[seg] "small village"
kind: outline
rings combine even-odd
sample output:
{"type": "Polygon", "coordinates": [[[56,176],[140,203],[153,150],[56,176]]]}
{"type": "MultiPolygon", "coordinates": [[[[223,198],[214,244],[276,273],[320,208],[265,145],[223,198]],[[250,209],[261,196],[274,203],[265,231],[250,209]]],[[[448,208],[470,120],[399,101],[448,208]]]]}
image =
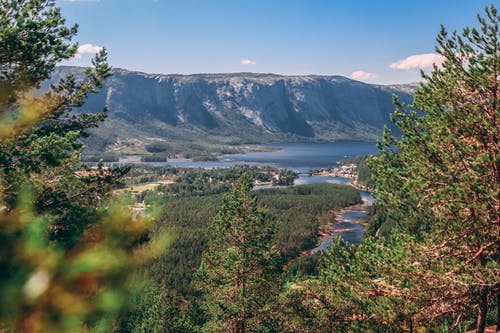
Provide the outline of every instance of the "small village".
{"type": "Polygon", "coordinates": [[[313,170],[311,171],[311,175],[316,176],[330,176],[337,177],[352,178],[356,176],[356,168],[357,168],[356,164],[350,163],[349,164],[337,165],[339,166],[323,168],[318,170],[313,170]]]}

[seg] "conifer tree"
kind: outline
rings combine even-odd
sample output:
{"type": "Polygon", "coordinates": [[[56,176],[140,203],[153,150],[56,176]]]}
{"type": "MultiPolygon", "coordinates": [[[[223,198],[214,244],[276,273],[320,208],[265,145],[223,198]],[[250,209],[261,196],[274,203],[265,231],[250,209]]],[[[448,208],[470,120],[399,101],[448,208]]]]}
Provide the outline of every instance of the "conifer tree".
{"type": "Polygon", "coordinates": [[[77,26],[67,27],[54,1],[41,0],[3,1],[0,6],[0,105],[0,183],[2,204],[7,212],[15,206],[19,193],[27,183],[34,193],[34,207],[38,213],[49,212],[58,218],[54,220],[51,236],[66,246],[72,246],[79,235],[96,220],[95,207],[99,200],[107,197],[111,188],[127,170],[123,169],[102,170],[91,172],[79,162],[82,146],[80,138],[87,135],[86,130],[95,126],[106,117],[106,110],[94,113],[75,112],[75,108],[82,106],[88,94],[97,92],[106,77],[110,75],[111,68],[106,61],[106,52],[104,48],[93,60],[94,69],[87,69],[87,78],[79,83],[72,74],[59,81],[48,91],[41,94],[36,92],[43,81],[48,79],[55,67],[61,60],[73,57],[78,46],[70,41],[77,31],[77,26]]]}
{"type": "Polygon", "coordinates": [[[299,288],[288,293],[289,310],[296,325],[310,332],[383,330],[388,331],[451,331],[475,328],[476,332],[484,333],[488,315],[498,301],[500,286],[500,173],[500,116],[499,85],[500,46],[498,26],[500,18],[492,5],[486,9],[486,18],[479,16],[480,28],[449,34],[442,28],[437,40],[436,52],[443,56],[444,62],[428,75],[424,74],[425,81],[416,92],[414,104],[409,106],[396,102],[395,120],[403,135],[395,138],[387,129],[379,146],[380,154],[369,161],[376,188],[376,210],[385,214],[379,229],[389,230],[386,237],[366,237],[358,247],[345,247],[337,243],[322,263],[319,279],[302,282],[299,288]]]}
{"type": "Polygon", "coordinates": [[[221,209],[211,226],[212,237],[207,250],[203,255],[201,264],[197,274],[199,290],[203,293],[203,305],[209,319],[202,329],[207,332],[232,332],[237,333],[254,332],[271,323],[266,311],[266,307],[271,299],[277,296],[280,286],[278,258],[278,252],[272,247],[272,241],[276,226],[265,221],[263,211],[257,207],[255,199],[251,197],[252,180],[247,174],[243,174],[240,179],[235,182],[231,191],[223,199],[221,209]]]}
{"type": "Polygon", "coordinates": [[[496,302],[500,287],[500,102],[499,88],[500,64],[499,16],[496,9],[492,6],[486,8],[486,17],[478,16],[480,28],[465,28],[462,33],[454,32],[450,34],[442,27],[437,39],[436,52],[444,58],[442,66],[435,65],[431,74],[423,74],[425,81],[417,91],[413,105],[409,106],[397,102],[394,120],[403,133],[399,139],[386,130],[379,155],[370,162],[375,180],[379,206],[385,208],[388,219],[396,221],[399,228],[415,237],[422,246],[415,248],[415,264],[421,268],[421,274],[414,274],[414,285],[415,293],[423,303],[422,313],[426,313],[428,320],[451,316],[457,324],[469,317],[467,311],[473,310],[477,313],[476,332],[484,332],[488,310],[496,302]]]}
{"type": "Polygon", "coordinates": [[[88,170],[79,160],[82,146],[79,140],[88,128],[94,127],[105,118],[107,112],[84,114],[74,109],[83,104],[87,95],[98,90],[111,69],[107,63],[105,50],[96,55],[84,81],[78,82],[71,74],[44,92],[38,91],[42,82],[48,78],[58,63],[75,55],[78,46],[70,41],[77,31],[77,26],[67,27],[54,0],[7,0],[0,2],[0,330],[7,328],[17,332],[74,332],[85,328],[98,332],[109,332],[113,324],[113,319],[122,309],[127,288],[127,275],[144,262],[154,247],[137,248],[141,236],[146,234],[148,225],[146,220],[132,222],[128,211],[122,204],[109,202],[112,187],[126,170],[88,170]]]}

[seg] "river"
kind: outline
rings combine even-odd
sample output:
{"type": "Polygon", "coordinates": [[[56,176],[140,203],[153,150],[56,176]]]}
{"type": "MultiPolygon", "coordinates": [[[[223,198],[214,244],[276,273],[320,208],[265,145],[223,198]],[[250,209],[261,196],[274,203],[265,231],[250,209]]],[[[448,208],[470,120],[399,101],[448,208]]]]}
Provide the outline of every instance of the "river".
{"type": "MultiPolygon", "coordinates": [[[[164,165],[169,165],[181,167],[221,168],[245,164],[250,165],[268,165],[280,168],[287,168],[299,173],[299,178],[295,180],[294,185],[298,185],[328,182],[348,185],[349,179],[339,177],[323,176],[311,176],[307,173],[312,169],[319,169],[335,165],[340,161],[351,157],[377,153],[376,144],[372,142],[342,141],[341,142],[315,143],[296,143],[267,145],[274,151],[258,152],[251,152],[244,154],[221,155],[217,161],[199,162],[195,161],[174,159],[167,162],[153,162],[148,164],[159,166],[164,165]]],[[[368,207],[373,203],[373,198],[369,192],[360,191],[363,200],[363,204],[346,208],[339,211],[335,218],[331,233],[313,252],[324,250],[331,244],[334,237],[341,236],[346,242],[357,243],[362,239],[365,228],[359,221],[367,215],[368,207]]],[[[256,189],[270,187],[265,185],[256,187],[256,189]]]]}
{"type": "Polygon", "coordinates": [[[368,210],[373,202],[373,196],[368,192],[364,191],[360,191],[363,203],[358,205],[347,207],[336,213],[334,223],[331,228],[330,235],[326,238],[315,248],[311,250],[311,253],[322,251],[326,251],[327,249],[332,243],[335,238],[340,236],[343,240],[349,243],[356,244],[360,242],[365,230],[365,226],[359,223],[359,221],[368,215],[368,210]]]}

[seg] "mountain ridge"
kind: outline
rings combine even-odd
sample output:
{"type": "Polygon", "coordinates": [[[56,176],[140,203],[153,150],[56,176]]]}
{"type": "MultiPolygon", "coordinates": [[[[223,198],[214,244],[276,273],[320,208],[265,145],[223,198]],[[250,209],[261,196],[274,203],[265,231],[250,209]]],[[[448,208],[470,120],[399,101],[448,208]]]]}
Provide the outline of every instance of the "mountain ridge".
{"type": "MultiPolygon", "coordinates": [[[[113,70],[113,75],[105,81],[103,88],[100,92],[89,97],[82,110],[88,112],[96,112],[108,105],[108,118],[99,129],[94,130],[90,139],[86,142],[91,152],[112,151],[126,153],[151,153],[151,145],[155,154],[162,152],[168,155],[176,155],[185,150],[202,151],[218,151],[235,145],[293,141],[377,140],[385,125],[391,126],[389,115],[394,109],[391,95],[396,94],[403,102],[410,103],[417,84],[397,85],[378,85],[361,82],[337,75],[284,75],[269,73],[249,73],[151,74],[118,68],[113,70]]],[[[57,67],[48,85],[71,72],[79,79],[84,77],[83,67],[57,67]]]]}

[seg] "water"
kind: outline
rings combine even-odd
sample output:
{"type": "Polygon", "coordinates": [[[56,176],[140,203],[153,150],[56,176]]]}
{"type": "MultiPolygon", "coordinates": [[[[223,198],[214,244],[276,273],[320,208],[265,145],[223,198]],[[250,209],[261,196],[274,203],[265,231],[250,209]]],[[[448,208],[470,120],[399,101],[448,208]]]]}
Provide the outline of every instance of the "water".
{"type": "Polygon", "coordinates": [[[363,204],[342,209],[335,217],[335,222],[330,231],[330,235],[318,246],[310,251],[313,253],[320,251],[326,251],[336,237],[341,237],[345,242],[356,244],[360,242],[365,230],[365,226],[359,223],[361,219],[367,216],[367,211],[373,200],[372,196],[368,194],[362,194],[363,204]]]}
{"type": "Polygon", "coordinates": [[[164,162],[154,162],[149,164],[158,166],[163,165],[169,165],[183,167],[218,168],[245,164],[250,165],[268,165],[280,168],[285,168],[293,170],[299,173],[305,173],[312,169],[319,169],[334,165],[338,162],[347,158],[362,155],[373,154],[377,152],[375,143],[369,142],[341,141],[343,142],[313,143],[294,143],[266,145],[273,149],[279,149],[279,151],[257,152],[251,152],[243,154],[235,154],[223,155],[216,161],[196,162],[188,160],[175,159],[164,162]]]}
{"type": "MultiPolygon", "coordinates": [[[[223,168],[238,165],[265,165],[290,169],[300,174],[299,178],[295,180],[294,185],[299,185],[328,182],[347,185],[350,180],[346,178],[327,176],[311,176],[307,173],[312,169],[319,169],[335,165],[340,161],[348,158],[362,155],[373,154],[377,152],[375,142],[364,142],[344,141],[329,143],[296,143],[267,145],[276,151],[260,152],[251,152],[244,154],[221,155],[217,161],[196,162],[188,160],[170,160],[166,162],[153,162],[148,164],[159,166],[166,165],[181,167],[206,168],[223,168]]],[[[324,251],[331,245],[334,238],[340,236],[346,241],[352,243],[359,243],[364,233],[365,227],[357,222],[367,215],[367,209],[373,202],[373,198],[369,192],[359,191],[363,200],[363,204],[343,209],[337,214],[329,237],[311,252],[324,251]]],[[[256,186],[256,189],[269,188],[270,185],[256,186]]]]}
{"type": "Polygon", "coordinates": [[[282,168],[288,168],[300,173],[306,172],[312,169],[318,169],[334,165],[339,161],[350,157],[362,155],[372,154],[376,152],[376,145],[372,142],[362,142],[342,141],[344,142],[322,143],[298,143],[275,145],[269,145],[269,147],[281,149],[280,151],[268,152],[253,152],[245,154],[225,155],[220,157],[221,162],[238,163],[255,163],[273,165],[282,168]]]}

